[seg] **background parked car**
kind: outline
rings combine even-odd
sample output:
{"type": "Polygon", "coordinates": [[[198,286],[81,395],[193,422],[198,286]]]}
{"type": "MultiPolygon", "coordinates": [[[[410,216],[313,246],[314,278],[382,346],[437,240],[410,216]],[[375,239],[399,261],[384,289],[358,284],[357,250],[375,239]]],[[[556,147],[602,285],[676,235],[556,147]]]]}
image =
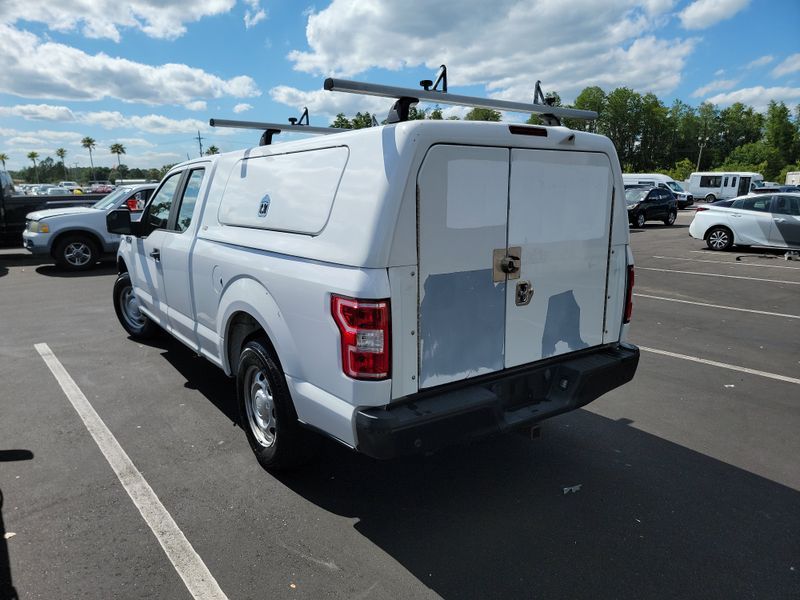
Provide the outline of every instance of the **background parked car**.
{"type": "Polygon", "coordinates": [[[752,190],[752,194],[765,194],[784,193],[788,192],[791,193],[795,193],[800,192],[800,186],[792,185],[777,185],[775,186],[769,186],[759,187],[752,190]]]}
{"type": "Polygon", "coordinates": [[[155,188],[155,184],[121,187],[89,207],[67,207],[42,210],[30,213],[26,217],[27,222],[23,237],[24,247],[33,254],[42,255],[51,255],[60,267],[73,271],[89,269],[105,254],[116,252],[119,242],[119,236],[108,232],[106,228],[106,216],[108,212],[121,207],[126,207],[140,210],[155,188]]]}
{"type": "Polygon", "coordinates": [[[669,189],[649,186],[625,186],[625,191],[629,223],[639,228],[644,227],[646,221],[658,220],[667,225],[673,225],[677,216],[677,202],[675,197],[669,189]]]}
{"type": "Polygon", "coordinates": [[[690,206],[694,203],[693,195],[684,190],[682,186],[667,175],[655,173],[645,173],[641,174],[637,173],[631,174],[625,173],[623,176],[623,182],[626,187],[630,185],[643,186],[658,187],[670,190],[676,198],[678,208],[686,208],[690,206]]]}
{"type": "Polygon", "coordinates": [[[704,240],[711,250],[729,250],[733,245],[748,246],[753,245],[783,248],[800,249],[800,193],[786,193],[784,194],[754,194],[734,199],[730,206],[711,205],[698,208],[689,230],[691,237],[704,240]]]}

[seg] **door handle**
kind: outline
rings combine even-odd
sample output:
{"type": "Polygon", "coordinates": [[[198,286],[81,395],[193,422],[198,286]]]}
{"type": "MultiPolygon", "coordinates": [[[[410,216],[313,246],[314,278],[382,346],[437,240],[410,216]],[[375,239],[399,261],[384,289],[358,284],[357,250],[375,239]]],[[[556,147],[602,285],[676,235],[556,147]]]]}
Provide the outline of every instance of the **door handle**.
{"type": "Polygon", "coordinates": [[[533,286],[530,281],[523,281],[518,282],[516,286],[515,303],[518,306],[525,306],[529,304],[534,292],[533,286]]]}
{"type": "Polygon", "coordinates": [[[153,258],[155,261],[159,261],[160,263],[160,251],[159,249],[155,249],[149,253],[149,256],[153,258]]]}
{"type": "Polygon", "coordinates": [[[776,223],[785,223],[786,221],[786,219],[781,218],[777,218],[775,219],[774,219],[776,223]]]}
{"type": "Polygon", "coordinates": [[[732,213],[731,216],[735,218],[740,218],[743,216],[739,214],[732,213]]]}

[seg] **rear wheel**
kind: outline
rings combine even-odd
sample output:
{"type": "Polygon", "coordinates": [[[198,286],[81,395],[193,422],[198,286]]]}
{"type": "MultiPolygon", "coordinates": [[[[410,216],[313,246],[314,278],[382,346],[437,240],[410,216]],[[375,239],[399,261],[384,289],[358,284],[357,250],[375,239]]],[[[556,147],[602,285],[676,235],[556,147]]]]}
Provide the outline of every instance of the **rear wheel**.
{"type": "Polygon", "coordinates": [[[99,252],[94,241],[88,237],[83,235],[69,235],[58,241],[54,251],[54,257],[58,265],[63,268],[70,271],[79,271],[86,270],[93,267],[96,263],[99,257],[99,252]]]}
{"type": "Polygon", "coordinates": [[[664,221],[664,224],[668,226],[672,226],[675,222],[677,216],[677,212],[675,211],[671,211],[672,212],[669,212],[667,217],[664,221]]]}
{"type": "Polygon", "coordinates": [[[636,216],[635,220],[637,228],[643,228],[645,225],[646,220],[644,212],[639,212],[636,216]]]}
{"type": "Polygon", "coordinates": [[[706,241],[708,247],[713,250],[722,251],[730,249],[733,244],[733,235],[731,231],[724,227],[714,227],[707,232],[706,241]]]}
{"type": "Polygon", "coordinates": [[[276,356],[266,340],[260,338],[248,342],[242,351],[237,372],[237,388],[242,424],[251,448],[262,467],[268,470],[284,470],[299,466],[307,462],[315,455],[319,439],[315,434],[303,428],[298,421],[285,378],[276,356]]]}
{"type": "Polygon", "coordinates": [[[133,339],[146,339],[151,338],[158,333],[158,326],[140,311],[139,304],[132,287],[129,274],[127,272],[119,275],[114,285],[113,300],[115,311],[120,322],[133,339]]]}
{"type": "Polygon", "coordinates": [[[716,201],[716,198],[714,194],[709,194],[705,197],[705,201],[708,203],[716,201]]]}

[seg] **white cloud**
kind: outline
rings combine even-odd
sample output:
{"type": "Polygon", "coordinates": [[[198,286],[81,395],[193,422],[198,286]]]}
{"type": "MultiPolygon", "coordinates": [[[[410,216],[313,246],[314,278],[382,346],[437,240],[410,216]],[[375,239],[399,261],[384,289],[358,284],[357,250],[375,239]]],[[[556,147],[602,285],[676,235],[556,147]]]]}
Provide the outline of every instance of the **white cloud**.
{"type": "Polygon", "coordinates": [[[0,92],[32,98],[52,98],[76,100],[96,100],[114,98],[129,102],[185,105],[199,98],[248,97],[261,95],[254,80],[247,76],[239,76],[226,80],[197,68],[171,63],[155,66],[139,63],[123,58],[114,58],[102,53],[91,55],[72,47],[42,39],[31,33],[0,24],[0,39],[4,40],[0,53],[0,92]]]}
{"type": "Polygon", "coordinates": [[[308,107],[310,115],[310,124],[316,126],[325,126],[330,123],[319,123],[320,116],[328,120],[340,112],[350,116],[358,112],[369,112],[376,115],[379,121],[387,114],[394,101],[390,99],[328,92],[323,90],[304,91],[288,86],[277,86],[269,91],[272,100],[301,111],[303,107],[308,107]]]}
{"type": "Polygon", "coordinates": [[[573,0],[566,11],[561,0],[543,0],[528,3],[515,0],[496,0],[490,3],[474,3],[465,11],[461,0],[443,0],[433,3],[422,0],[357,2],[353,0],[334,0],[326,9],[308,16],[306,32],[309,50],[293,50],[288,56],[296,70],[314,74],[350,77],[375,67],[390,70],[424,66],[433,74],[441,63],[447,64],[450,86],[484,84],[499,97],[532,98],[534,80],[541,79],[546,89],[558,91],[567,101],[587,85],[615,86],[624,85],[658,93],[670,92],[678,83],[686,60],[694,47],[695,40],[661,40],[642,32],[650,32],[674,3],[664,0],[653,0],[645,5],[634,0],[600,3],[593,0],[573,0]]]}
{"type": "Polygon", "coordinates": [[[88,38],[106,38],[117,42],[121,40],[120,29],[125,28],[138,29],[153,38],[174,39],[184,34],[186,30],[185,24],[197,21],[204,17],[226,13],[233,8],[236,0],[129,0],[122,2],[115,0],[59,0],[55,2],[33,2],[29,0],[4,0],[2,4],[3,12],[0,21],[12,24],[18,21],[26,21],[42,23],[52,30],[63,32],[79,30],[88,38]]]}
{"type": "Polygon", "coordinates": [[[26,104],[7,107],[0,107],[0,116],[9,117],[21,117],[27,120],[71,121],[76,120],[72,110],[64,106],[55,106],[44,104],[26,104]]]}
{"type": "Polygon", "coordinates": [[[679,13],[679,17],[684,28],[692,30],[705,29],[710,27],[724,20],[729,19],[748,6],[751,0],[696,0],[679,13]]]}
{"type": "Polygon", "coordinates": [[[239,103],[234,106],[233,111],[233,112],[237,114],[251,110],[253,107],[252,105],[245,103],[239,103]]]}
{"type": "Polygon", "coordinates": [[[745,69],[750,69],[764,66],[770,63],[774,60],[774,57],[770,55],[765,55],[748,63],[745,67],[745,69]]]}
{"type": "Polygon", "coordinates": [[[260,5],[260,0],[244,0],[244,2],[248,7],[245,12],[244,20],[245,28],[250,29],[263,20],[267,18],[267,13],[260,5]]]}
{"type": "Polygon", "coordinates": [[[800,52],[789,56],[772,70],[772,76],[778,77],[793,73],[800,71],[800,52]]]}
{"type": "Polygon", "coordinates": [[[207,102],[200,100],[196,101],[190,102],[184,105],[187,110],[196,111],[203,111],[207,110],[207,102]]]}
{"type": "Polygon", "coordinates": [[[738,80],[728,79],[730,80],[715,80],[697,89],[692,93],[692,97],[702,97],[713,91],[719,91],[731,89],[738,83],[738,80]]]}
{"type": "Polygon", "coordinates": [[[755,110],[763,112],[767,107],[770,100],[792,104],[800,102],[800,87],[776,87],[766,88],[762,86],[757,86],[733,91],[716,95],[705,100],[714,104],[725,106],[738,102],[748,105],[753,106],[755,110]]]}
{"type": "Polygon", "coordinates": [[[204,131],[209,129],[208,122],[195,119],[184,119],[178,120],[155,114],[140,116],[126,116],[117,111],[97,111],[93,112],[79,113],[77,117],[78,121],[85,124],[98,126],[108,129],[116,129],[127,128],[155,134],[195,133],[199,130],[204,131]]]}

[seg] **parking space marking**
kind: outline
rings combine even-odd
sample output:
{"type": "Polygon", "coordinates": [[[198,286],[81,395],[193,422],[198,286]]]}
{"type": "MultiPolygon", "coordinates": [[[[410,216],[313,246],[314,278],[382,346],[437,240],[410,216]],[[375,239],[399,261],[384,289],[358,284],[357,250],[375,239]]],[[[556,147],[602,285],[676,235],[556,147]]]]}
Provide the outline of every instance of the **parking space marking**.
{"type": "Polygon", "coordinates": [[[226,596],[202,560],[127,454],[92,406],[86,397],[46,343],[39,343],[34,346],[52,373],[131,499],[159,542],[165,553],[193,597],[199,600],[228,600],[226,596]]]}
{"type": "Polygon", "coordinates": [[[641,267],[637,266],[636,271],[644,270],[651,271],[674,273],[695,275],[737,279],[773,283],[793,285],[800,285],[800,281],[795,282],[791,281],[757,278],[742,276],[730,275],[711,273],[695,272],[647,267],[641,267]]]}
{"type": "Polygon", "coordinates": [[[776,268],[795,270],[800,270],[800,267],[785,266],[781,265],[760,264],[756,264],[739,261],[724,261],[710,260],[696,259],[681,257],[654,256],[651,258],[659,259],[687,261],[706,263],[749,266],[761,268],[761,267],[776,268]]]}
{"type": "Polygon", "coordinates": [[[702,358],[693,356],[680,354],[653,348],[639,346],[639,350],[647,352],[684,360],[687,360],[699,363],[759,376],[789,383],[800,385],[800,379],[763,371],[702,358]]]}
{"type": "Polygon", "coordinates": [[[674,302],[720,309],[739,311],[763,315],[787,318],[796,319],[800,319],[800,315],[796,315],[780,313],[735,307],[685,300],[673,298],[663,297],[646,294],[634,293],[634,297],[640,297],[658,300],[674,302]]]}

